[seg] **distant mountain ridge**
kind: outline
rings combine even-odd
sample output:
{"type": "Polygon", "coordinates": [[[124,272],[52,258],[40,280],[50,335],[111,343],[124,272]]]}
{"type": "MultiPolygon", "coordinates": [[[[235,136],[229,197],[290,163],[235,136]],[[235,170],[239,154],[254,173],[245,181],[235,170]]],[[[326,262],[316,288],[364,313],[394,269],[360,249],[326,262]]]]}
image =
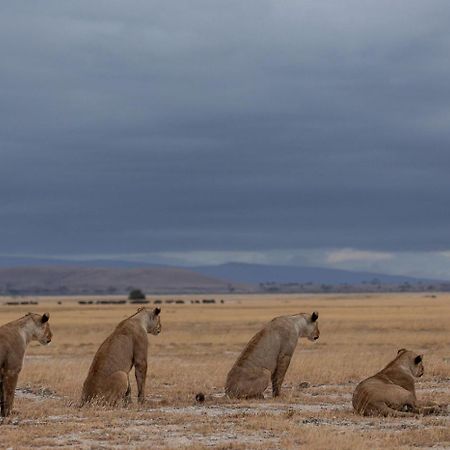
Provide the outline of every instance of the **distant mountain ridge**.
{"type": "Polygon", "coordinates": [[[275,282],[273,283],[317,283],[340,284],[352,284],[372,281],[377,280],[382,283],[389,284],[428,282],[435,282],[443,280],[436,280],[397,275],[390,275],[377,273],[352,271],[346,270],[315,267],[272,265],[267,265],[243,263],[228,263],[214,266],[199,266],[193,267],[190,269],[208,276],[230,280],[236,283],[247,283],[254,284],[275,282]]]}

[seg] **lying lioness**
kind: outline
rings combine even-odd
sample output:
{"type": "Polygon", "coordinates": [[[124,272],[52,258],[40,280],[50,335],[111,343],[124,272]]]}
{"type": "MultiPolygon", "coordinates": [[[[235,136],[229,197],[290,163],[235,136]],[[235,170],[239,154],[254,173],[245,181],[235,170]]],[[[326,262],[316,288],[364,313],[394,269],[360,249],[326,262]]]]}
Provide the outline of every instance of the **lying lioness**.
{"type": "Polygon", "coordinates": [[[134,365],[138,392],[138,402],[143,403],[145,396],[145,385],[147,370],[147,353],[148,345],[147,332],[156,335],[161,332],[160,309],[148,310],[142,307],[132,316],[120,322],[114,331],[100,346],[94,358],[83,386],[81,404],[94,400],[101,403],[116,405],[120,402],[128,404],[131,398],[131,389],[129,379],[129,373],[134,365]]]}
{"type": "Polygon", "coordinates": [[[353,395],[352,403],[354,408],[359,414],[367,416],[372,415],[393,416],[397,417],[406,416],[410,416],[421,413],[424,414],[430,414],[439,412],[443,410],[444,406],[433,405],[418,407],[415,390],[415,377],[420,377],[424,374],[423,356],[411,351],[404,349],[400,349],[396,358],[392,361],[382,370],[373,376],[366,379],[359,383],[353,395]]]}
{"type": "Polygon", "coordinates": [[[0,402],[1,416],[6,417],[11,413],[18,376],[22,367],[25,351],[27,346],[30,341],[35,340],[44,345],[48,344],[53,336],[48,323],[50,313],[40,314],[29,313],[19,319],[8,323],[0,327],[0,402]]]}
{"type": "Polygon", "coordinates": [[[272,391],[274,398],[280,394],[281,386],[299,338],[303,337],[313,340],[319,339],[318,318],[318,313],[314,311],[311,315],[303,313],[294,315],[276,317],[259,331],[248,343],[228,374],[225,389],[226,394],[232,398],[263,398],[263,393],[271,381],[272,385],[272,391]]]}

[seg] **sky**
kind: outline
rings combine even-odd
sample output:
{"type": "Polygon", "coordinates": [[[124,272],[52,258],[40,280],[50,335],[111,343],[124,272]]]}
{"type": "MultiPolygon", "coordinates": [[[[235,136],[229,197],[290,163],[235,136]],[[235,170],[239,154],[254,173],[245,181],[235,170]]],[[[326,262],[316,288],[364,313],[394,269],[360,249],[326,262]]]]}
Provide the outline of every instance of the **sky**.
{"type": "Polygon", "coordinates": [[[196,1],[69,1],[2,1],[0,8],[0,255],[81,259],[119,259],[187,265],[219,263],[230,261],[323,266],[450,279],[450,5],[449,1],[388,0],[300,1],[296,0],[196,1]]]}

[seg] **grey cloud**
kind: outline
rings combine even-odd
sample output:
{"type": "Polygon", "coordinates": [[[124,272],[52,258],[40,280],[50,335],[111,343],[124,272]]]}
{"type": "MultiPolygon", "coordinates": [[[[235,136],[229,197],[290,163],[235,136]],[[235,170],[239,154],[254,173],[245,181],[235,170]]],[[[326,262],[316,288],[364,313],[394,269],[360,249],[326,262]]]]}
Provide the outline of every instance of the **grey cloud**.
{"type": "Polygon", "coordinates": [[[42,1],[2,5],[0,13],[1,87],[0,136],[0,243],[4,252],[49,253],[112,253],[146,251],[245,250],[346,247],[381,250],[439,250],[450,248],[449,177],[449,89],[450,6],[445,1],[378,2],[210,2],[75,2],[42,1]]]}

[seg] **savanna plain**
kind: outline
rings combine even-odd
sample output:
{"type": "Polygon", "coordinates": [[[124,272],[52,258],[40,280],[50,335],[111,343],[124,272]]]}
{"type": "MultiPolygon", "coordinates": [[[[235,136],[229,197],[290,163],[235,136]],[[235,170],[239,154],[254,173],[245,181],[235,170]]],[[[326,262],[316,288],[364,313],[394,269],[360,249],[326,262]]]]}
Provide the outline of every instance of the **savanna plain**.
{"type": "Polygon", "coordinates": [[[202,296],[184,296],[185,304],[163,304],[161,313],[162,333],[157,336],[149,335],[148,368],[145,405],[137,405],[134,371],[131,372],[133,405],[115,409],[98,406],[78,406],[82,385],[95,351],[119,321],[136,312],[136,305],[78,305],[79,298],[40,298],[37,306],[5,306],[6,298],[0,299],[0,325],[30,312],[49,312],[54,341],[47,347],[33,342],[28,348],[16,392],[14,414],[0,425],[0,448],[143,448],[304,449],[450,448],[450,415],[403,418],[359,417],[352,411],[351,396],[357,383],[381,369],[395,357],[398,349],[407,348],[424,354],[425,375],[416,382],[418,400],[450,404],[450,294],[294,295],[223,295],[224,304],[189,304],[202,296]],[[277,315],[319,311],[320,340],[313,342],[300,339],[283,384],[281,396],[273,400],[269,389],[264,400],[230,400],[225,397],[223,388],[227,372],[246,343],[267,322],[277,315]],[[197,403],[194,396],[202,391],[207,399],[202,403],[197,403]]]}

